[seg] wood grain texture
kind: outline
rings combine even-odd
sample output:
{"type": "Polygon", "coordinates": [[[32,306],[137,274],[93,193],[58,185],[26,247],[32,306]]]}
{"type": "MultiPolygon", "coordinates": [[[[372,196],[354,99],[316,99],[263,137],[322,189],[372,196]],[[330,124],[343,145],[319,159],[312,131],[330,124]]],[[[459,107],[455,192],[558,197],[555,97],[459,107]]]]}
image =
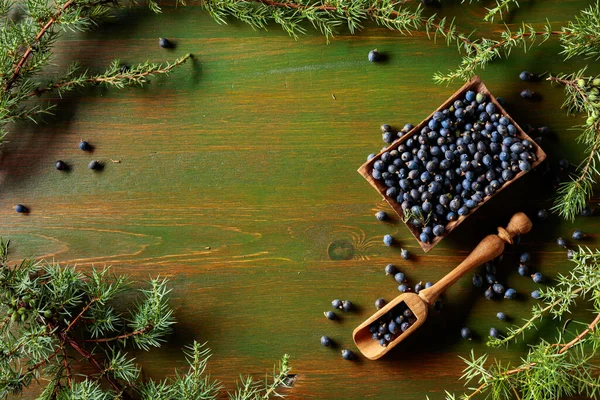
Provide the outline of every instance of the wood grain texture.
{"type": "MultiPolygon", "coordinates": [[[[552,215],[506,251],[498,276],[523,295],[516,301],[484,301],[483,292],[472,287],[470,276],[460,280],[445,293],[443,312],[431,312],[426,323],[401,346],[374,363],[363,359],[352,363],[342,360],[339,349],[353,348],[351,331],[373,312],[375,298],[391,299],[397,296],[396,282],[383,274],[384,265],[395,262],[412,284],[438,280],[461,262],[481,239],[519,210],[533,216],[538,208],[550,206],[553,193],[544,176],[542,165],[499,194],[426,255],[396,216],[383,224],[373,217],[377,210],[393,211],[356,171],[368,154],[381,148],[380,123],[399,125],[420,121],[460,86],[440,87],[431,82],[433,72],[453,68],[459,60],[456,49],[428,40],[424,32],[405,37],[374,26],[353,37],[342,33],[329,44],[314,32],[295,41],[274,26],[269,32],[255,31],[235,21],[221,27],[195,6],[166,8],[160,16],[135,8],[124,11],[115,21],[90,34],[69,34],[60,41],[55,61],[59,71],[75,59],[96,72],[118,57],[125,63],[166,60],[191,51],[196,61],[140,90],[110,91],[94,88],[57,101],[58,116],[45,125],[20,124],[12,127],[0,160],[0,235],[14,240],[12,259],[41,255],[82,267],[109,265],[139,281],[158,275],[170,277],[178,322],[170,344],[151,353],[134,352],[146,376],[162,378],[185,364],[181,348],[195,340],[208,342],[213,351],[209,371],[231,389],[240,372],[263,375],[283,353],[289,353],[297,380],[289,394],[292,399],[362,399],[367,398],[442,399],[444,389],[460,391],[463,365],[457,356],[487,352],[504,360],[517,360],[527,348],[522,344],[491,351],[484,344],[490,325],[502,331],[507,325],[494,317],[502,310],[517,324],[535,303],[527,296],[537,285],[516,273],[519,252],[532,253],[531,268],[552,278],[569,269],[565,251],[554,244],[557,236],[569,237],[576,227],[589,234],[582,244],[593,247],[598,245],[598,198],[590,203],[596,214],[569,224],[552,215]],[[333,298],[349,299],[359,308],[332,323],[322,316],[333,298]],[[390,56],[387,64],[368,63],[367,52],[376,47],[390,56]],[[178,45],[172,52],[157,47],[158,36],[168,37],[178,45]],[[91,158],[107,162],[105,170],[95,174],[86,168],[91,158]],[[338,345],[335,351],[319,346],[319,337],[327,333],[338,345]],[[95,146],[94,154],[81,153],[76,146],[83,137],[95,146]],[[477,336],[471,342],[460,340],[460,327],[468,325],[477,336]],[[59,158],[73,166],[69,173],[59,173],[52,165],[59,158]],[[30,215],[17,215],[11,207],[18,202],[30,207],[30,215]],[[381,244],[384,234],[393,234],[399,246],[389,248],[381,244]],[[411,252],[410,261],[399,258],[400,245],[411,252]]],[[[479,75],[493,94],[505,98],[507,111],[519,124],[548,125],[552,133],[541,144],[553,166],[562,156],[577,164],[583,147],[573,140],[579,132],[568,129],[582,120],[568,117],[562,109],[563,91],[544,82],[523,83],[517,78],[520,70],[570,72],[587,63],[581,60],[561,61],[557,42],[551,41],[524,54],[516,49],[510,60],[493,63],[479,75]],[[537,92],[543,101],[531,103],[518,97],[525,87],[537,92]]],[[[560,23],[572,18],[588,1],[524,2],[508,21],[512,29],[524,21],[560,23]]],[[[496,32],[502,25],[477,23],[483,12],[481,4],[467,7],[452,3],[434,11],[457,18],[458,24],[483,34],[496,32]]],[[[543,336],[552,340],[560,323],[547,319],[540,326],[543,336]]],[[[590,64],[590,73],[599,73],[598,66],[590,64]]]]}

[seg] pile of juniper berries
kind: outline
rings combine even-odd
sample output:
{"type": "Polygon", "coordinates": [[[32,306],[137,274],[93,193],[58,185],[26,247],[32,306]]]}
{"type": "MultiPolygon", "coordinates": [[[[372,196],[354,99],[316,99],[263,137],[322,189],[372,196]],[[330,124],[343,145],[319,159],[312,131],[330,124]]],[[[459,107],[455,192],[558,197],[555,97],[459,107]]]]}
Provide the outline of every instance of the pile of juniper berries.
{"type": "Polygon", "coordinates": [[[416,317],[403,301],[387,313],[371,324],[369,329],[373,339],[378,341],[382,347],[386,347],[395,339],[409,328],[416,321],[416,317]]]}
{"type": "MultiPolygon", "coordinates": [[[[495,105],[482,93],[467,91],[461,99],[455,101],[450,107],[436,112],[420,132],[415,132],[395,149],[383,152],[373,165],[372,177],[386,185],[385,196],[400,204],[410,224],[419,230],[419,241],[429,242],[436,236],[444,235],[447,224],[467,214],[522,171],[528,172],[536,160],[534,144],[528,140],[517,138],[518,130],[508,117],[499,113],[495,105]]],[[[411,130],[413,125],[408,124],[395,135],[388,124],[383,124],[382,129],[384,141],[389,143],[411,130]]]]}

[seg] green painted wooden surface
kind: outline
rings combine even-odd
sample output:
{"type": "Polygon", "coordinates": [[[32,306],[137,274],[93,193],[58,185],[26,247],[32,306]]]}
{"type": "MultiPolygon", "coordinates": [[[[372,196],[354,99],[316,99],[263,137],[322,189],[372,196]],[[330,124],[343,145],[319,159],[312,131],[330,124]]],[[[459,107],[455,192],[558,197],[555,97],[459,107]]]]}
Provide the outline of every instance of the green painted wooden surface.
{"type": "MultiPolygon", "coordinates": [[[[536,285],[516,273],[518,253],[531,251],[531,266],[551,277],[569,268],[564,251],[553,244],[557,235],[569,236],[577,226],[591,235],[584,243],[594,247],[598,242],[598,216],[568,224],[555,217],[536,225],[519,246],[507,250],[500,274],[525,297],[518,301],[489,301],[464,278],[448,291],[443,313],[433,313],[420,332],[379,362],[343,362],[337,350],[351,347],[351,330],[373,312],[376,297],[392,298],[398,294],[394,280],[383,275],[383,267],[392,261],[404,271],[412,283],[438,280],[462,260],[485,234],[507,221],[512,212],[550,206],[551,191],[543,188],[540,173],[531,173],[477,213],[426,256],[400,222],[380,223],[373,216],[380,208],[391,212],[356,170],[368,154],[382,147],[378,126],[384,122],[396,125],[419,122],[459,86],[439,87],[430,80],[434,72],[455,67],[459,59],[455,49],[429,41],[423,32],[406,37],[375,26],[355,36],[340,34],[329,44],[314,32],[295,41],[274,26],[269,32],[257,32],[233,20],[229,26],[218,26],[197,7],[165,8],[161,16],[133,8],[91,34],[67,35],[56,50],[58,68],[75,59],[96,70],[118,57],[126,63],[167,60],[190,51],[195,60],[146,88],[121,91],[90,90],[59,101],[58,118],[45,125],[18,124],[1,150],[0,234],[14,241],[13,260],[36,254],[86,268],[107,265],[138,280],[159,274],[172,280],[172,300],[179,323],[169,344],[159,350],[136,354],[147,376],[161,378],[184,364],[181,348],[193,340],[207,341],[214,352],[209,371],[230,388],[240,372],[263,374],[283,353],[289,353],[297,380],[289,398],[342,399],[381,398],[442,398],[444,389],[460,391],[461,360],[472,349],[515,361],[526,347],[521,344],[498,350],[486,349],[483,338],[492,324],[502,331],[506,324],[496,321],[495,312],[502,310],[516,322],[527,315],[533,301],[526,296],[536,285]],[[349,299],[359,306],[358,312],[343,315],[340,322],[329,322],[322,316],[333,298],[349,299]],[[384,248],[381,238],[389,232],[414,255],[409,262],[399,258],[399,247],[384,248]],[[366,53],[376,47],[390,55],[389,63],[368,63],[366,53]],[[159,35],[174,39],[178,49],[167,52],[156,45],[159,35]],[[459,339],[459,328],[467,324],[479,337],[470,343],[459,339]],[[319,337],[326,333],[340,345],[335,351],[319,346],[319,337]],[[91,158],[107,162],[104,172],[94,174],[86,168],[91,158]],[[92,156],[78,150],[77,144],[82,137],[97,147],[92,156]],[[61,174],[52,167],[57,158],[72,164],[73,171],[61,174]],[[10,208],[18,202],[31,207],[31,215],[18,215],[10,208]]],[[[573,140],[577,133],[567,129],[578,122],[561,111],[562,90],[544,82],[522,83],[517,77],[520,70],[570,72],[587,62],[564,62],[557,56],[558,44],[552,41],[525,54],[517,50],[509,61],[496,62],[479,74],[492,92],[507,99],[507,109],[520,124],[548,125],[553,132],[542,144],[554,163],[563,156],[578,163],[581,149],[573,140]],[[543,95],[543,102],[521,100],[517,93],[527,87],[543,95]]],[[[509,21],[565,22],[589,1],[554,1],[524,3],[509,21]]],[[[437,11],[457,17],[458,24],[485,34],[501,29],[499,24],[481,24],[482,7],[454,4],[437,11]]],[[[554,337],[555,325],[542,323],[542,335],[554,337]]]]}

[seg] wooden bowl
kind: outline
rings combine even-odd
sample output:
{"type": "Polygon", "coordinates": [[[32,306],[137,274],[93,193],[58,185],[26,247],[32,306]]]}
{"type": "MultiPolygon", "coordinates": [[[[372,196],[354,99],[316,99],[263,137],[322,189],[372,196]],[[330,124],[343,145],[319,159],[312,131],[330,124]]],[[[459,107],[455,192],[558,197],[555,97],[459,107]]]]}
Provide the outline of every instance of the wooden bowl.
{"type": "MultiPolygon", "coordinates": [[[[449,107],[456,100],[463,96],[467,91],[472,90],[476,92],[485,94],[496,107],[497,112],[509,119],[512,124],[516,127],[517,133],[516,137],[522,140],[526,139],[531,142],[536,156],[536,161],[531,164],[531,169],[536,168],[546,157],[546,155],[536,142],[532,140],[504,109],[490,92],[478,76],[475,76],[458,90],[440,106],[409,132],[405,134],[360,167],[358,171],[378,192],[400,217],[404,221],[404,214],[400,204],[394,199],[389,198],[384,194],[387,188],[383,181],[375,180],[372,176],[373,164],[380,159],[383,153],[395,149],[414,134],[420,132],[423,127],[427,125],[435,112],[449,107]]],[[[519,171],[513,179],[507,182],[491,196],[486,196],[481,203],[480,203],[465,216],[459,216],[457,220],[447,223],[444,235],[432,239],[430,243],[424,243],[419,240],[419,230],[409,223],[406,224],[410,231],[424,251],[427,252],[436,246],[441,240],[447,236],[467,218],[479,209],[482,205],[486,203],[498,193],[505,189],[527,172],[519,171]]]]}

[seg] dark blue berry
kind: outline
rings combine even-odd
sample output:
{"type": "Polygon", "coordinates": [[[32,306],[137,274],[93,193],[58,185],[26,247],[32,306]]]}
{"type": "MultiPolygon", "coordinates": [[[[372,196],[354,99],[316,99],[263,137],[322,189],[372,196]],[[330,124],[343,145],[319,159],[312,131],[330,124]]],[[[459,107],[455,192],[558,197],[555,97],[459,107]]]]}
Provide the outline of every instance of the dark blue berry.
{"type": "Polygon", "coordinates": [[[401,249],[401,253],[400,253],[402,258],[406,260],[409,258],[409,254],[407,250],[405,249],[401,249]]]}
{"type": "Polygon", "coordinates": [[[388,328],[388,329],[390,333],[395,335],[396,334],[399,332],[399,327],[397,323],[393,321],[389,323],[388,328]]]}
{"type": "Polygon", "coordinates": [[[406,278],[405,279],[405,274],[401,272],[397,272],[394,276],[394,279],[399,283],[400,283],[404,282],[406,278]]]}
{"type": "Polygon", "coordinates": [[[543,276],[540,272],[536,272],[536,273],[532,275],[532,280],[536,283],[541,283],[543,280],[543,276]]]}
{"type": "Polygon", "coordinates": [[[100,170],[103,168],[103,164],[95,159],[88,164],[88,168],[92,170],[100,170]]]}
{"type": "Polygon", "coordinates": [[[90,151],[92,148],[90,144],[86,141],[82,140],[79,144],[79,149],[83,151],[90,151]]]}
{"type": "Polygon", "coordinates": [[[470,329],[466,327],[463,327],[460,333],[462,338],[467,340],[471,340],[472,338],[472,334],[470,329]]]}
{"type": "Polygon", "coordinates": [[[498,294],[504,294],[505,290],[503,285],[499,283],[494,283],[492,287],[493,291],[498,294]]]}
{"type": "Polygon", "coordinates": [[[336,315],[335,313],[331,311],[326,311],[328,312],[324,312],[324,316],[325,315],[327,319],[331,320],[335,320],[336,319],[336,315]]]}
{"type": "Polygon", "coordinates": [[[345,350],[342,350],[342,355],[343,359],[348,360],[353,360],[355,357],[353,352],[347,349],[343,349],[345,350]]]}
{"type": "Polygon", "coordinates": [[[327,336],[322,336],[320,340],[322,346],[329,347],[331,347],[332,343],[331,339],[327,336]]]}
{"type": "Polygon", "coordinates": [[[408,286],[405,284],[401,284],[398,286],[398,290],[403,293],[408,291],[408,286]]]}
{"type": "Polygon", "coordinates": [[[342,307],[342,301],[338,299],[334,299],[331,304],[334,309],[341,309],[342,307]]]}
{"type": "Polygon", "coordinates": [[[28,213],[29,211],[27,207],[21,204],[17,204],[14,208],[17,213],[28,213]]]}
{"type": "Polygon", "coordinates": [[[566,248],[567,244],[566,240],[561,237],[560,236],[557,240],[557,245],[561,247],[566,248]]]}
{"type": "Polygon", "coordinates": [[[420,282],[416,284],[414,288],[414,292],[417,294],[422,290],[424,289],[424,285],[420,282]]]}
{"type": "Polygon", "coordinates": [[[382,298],[380,298],[375,301],[375,306],[378,310],[384,307],[386,303],[384,299],[382,298]]]}
{"type": "Polygon", "coordinates": [[[526,71],[522,71],[519,76],[519,78],[523,81],[527,81],[531,80],[533,76],[530,72],[526,71]]]}
{"type": "Polygon", "coordinates": [[[379,338],[379,342],[380,346],[385,347],[387,347],[388,343],[388,342],[385,338],[381,338],[380,340],[379,338]]]}
{"type": "Polygon", "coordinates": [[[531,297],[535,299],[539,299],[541,296],[541,294],[539,290],[535,290],[531,293],[531,297]]]}
{"type": "Polygon", "coordinates": [[[433,234],[436,236],[441,236],[443,235],[445,231],[445,227],[442,225],[437,225],[433,227],[433,234]]]}
{"type": "Polygon", "coordinates": [[[564,171],[568,170],[570,165],[569,161],[566,159],[563,159],[559,160],[559,168],[564,171]]]}
{"type": "Polygon", "coordinates": [[[573,232],[572,237],[575,240],[582,240],[586,235],[581,231],[579,230],[577,230],[573,232]]]}
{"type": "Polygon", "coordinates": [[[527,89],[524,89],[520,94],[521,97],[527,99],[531,98],[533,96],[533,92],[531,90],[527,89]]]}
{"type": "Polygon", "coordinates": [[[387,266],[386,264],[385,271],[386,275],[395,275],[396,271],[396,269],[394,265],[392,264],[388,264],[387,266]]]}
{"type": "Polygon", "coordinates": [[[383,239],[383,243],[387,246],[392,246],[394,241],[393,237],[390,235],[385,235],[383,239]]]}
{"type": "Polygon", "coordinates": [[[380,54],[377,49],[373,49],[375,50],[371,50],[368,54],[368,60],[371,62],[376,62],[380,60],[380,54]]]}
{"type": "Polygon", "coordinates": [[[432,282],[426,282],[425,285],[425,289],[429,288],[434,285],[432,283],[432,282]]]}
{"type": "Polygon", "coordinates": [[[55,168],[60,171],[63,171],[68,169],[68,167],[66,163],[61,160],[59,160],[55,162],[55,168]]]}
{"type": "Polygon", "coordinates": [[[172,42],[171,42],[166,38],[159,38],[159,46],[163,48],[172,48],[174,47],[172,42]]]}
{"type": "Polygon", "coordinates": [[[581,214],[582,216],[586,216],[587,217],[592,215],[593,211],[590,207],[587,206],[582,209],[581,214]]]}
{"type": "Polygon", "coordinates": [[[413,314],[411,310],[407,308],[403,311],[403,315],[405,318],[409,318],[413,317],[413,314]]]}
{"type": "Polygon", "coordinates": [[[388,216],[386,212],[384,211],[380,211],[376,213],[376,218],[381,221],[386,220],[388,216]]]}
{"type": "Polygon", "coordinates": [[[494,298],[494,293],[491,287],[490,287],[485,291],[484,296],[486,299],[490,300],[494,298]]]}
{"type": "Polygon", "coordinates": [[[571,260],[574,258],[574,251],[572,250],[568,250],[567,253],[567,257],[570,261],[571,260]]]}
{"type": "Polygon", "coordinates": [[[386,124],[382,124],[380,127],[381,132],[383,133],[387,132],[391,132],[392,130],[390,125],[386,124]]]}
{"type": "Polygon", "coordinates": [[[483,279],[480,275],[475,273],[476,274],[473,274],[472,282],[475,287],[482,287],[483,283],[483,279]]]}
{"type": "Polygon", "coordinates": [[[498,312],[496,315],[499,320],[505,321],[507,319],[506,315],[502,312],[498,312]]]}
{"type": "Polygon", "coordinates": [[[410,324],[407,322],[403,322],[400,327],[400,329],[403,333],[404,332],[410,327],[410,324]]]}
{"type": "Polygon", "coordinates": [[[528,268],[527,266],[522,264],[522,265],[519,266],[518,271],[519,275],[523,276],[527,276],[529,272],[528,268]]]}
{"type": "Polygon", "coordinates": [[[530,261],[531,257],[529,253],[525,252],[520,255],[520,263],[522,263],[524,264],[530,261]]]}
{"type": "Polygon", "coordinates": [[[548,213],[546,209],[542,209],[538,211],[537,214],[538,219],[543,220],[547,219],[548,215],[548,213]]]}
{"type": "Polygon", "coordinates": [[[489,336],[493,338],[497,338],[499,334],[498,330],[496,328],[492,327],[489,331],[489,336]]]}
{"type": "Polygon", "coordinates": [[[342,310],[345,312],[349,312],[353,309],[353,305],[350,301],[346,300],[342,302],[342,310]]]}
{"type": "Polygon", "coordinates": [[[512,299],[516,298],[517,293],[515,289],[511,288],[510,288],[506,290],[504,294],[504,297],[508,299],[512,299]]]}

